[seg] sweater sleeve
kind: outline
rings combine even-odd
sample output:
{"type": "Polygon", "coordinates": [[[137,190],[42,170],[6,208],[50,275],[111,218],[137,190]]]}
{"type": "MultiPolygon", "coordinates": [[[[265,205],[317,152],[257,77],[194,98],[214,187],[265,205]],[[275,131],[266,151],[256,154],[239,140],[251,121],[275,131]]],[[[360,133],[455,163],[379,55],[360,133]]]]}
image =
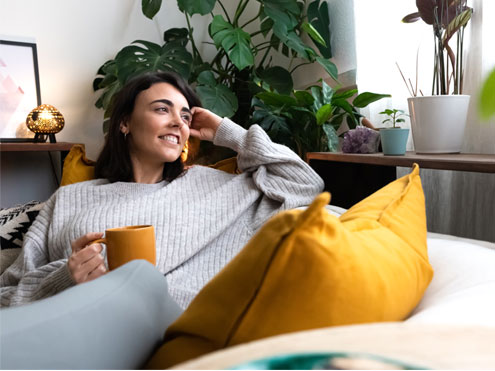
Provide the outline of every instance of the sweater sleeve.
{"type": "Polygon", "coordinates": [[[47,243],[48,233],[48,229],[51,222],[55,198],[55,195],[48,200],[31,227],[25,236],[23,246],[20,254],[13,264],[3,272],[0,278],[0,307],[5,307],[25,304],[40,299],[51,296],[74,284],[67,266],[67,259],[62,259],[50,261],[47,243]]]}
{"type": "Polygon", "coordinates": [[[237,159],[239,168],[244,172],[251,173],[256,187],[266,196],[270,199],[281,203],[281,209],[288,209],[310,204],[316,195],[323,190],[324,183],[320,176],[305,162],[296,154],[287,147],[273,142],[262,128],[257,125],[253,125],[247,130],[228,119],[224,118],[215,135],[214,144],[230,148],[238,153],[237,159]]]}

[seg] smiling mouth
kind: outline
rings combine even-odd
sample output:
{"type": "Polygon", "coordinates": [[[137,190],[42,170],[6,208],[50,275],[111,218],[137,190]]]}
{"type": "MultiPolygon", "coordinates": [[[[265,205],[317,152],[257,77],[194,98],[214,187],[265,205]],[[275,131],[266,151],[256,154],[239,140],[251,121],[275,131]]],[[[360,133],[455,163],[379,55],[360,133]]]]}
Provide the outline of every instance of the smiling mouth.
{"type": "Polygon", "coordinates": [[[162,135],[164,136],[159,136],[159,139],[175,144],[179,144],[179,137],[174,135],[162,135]]]}

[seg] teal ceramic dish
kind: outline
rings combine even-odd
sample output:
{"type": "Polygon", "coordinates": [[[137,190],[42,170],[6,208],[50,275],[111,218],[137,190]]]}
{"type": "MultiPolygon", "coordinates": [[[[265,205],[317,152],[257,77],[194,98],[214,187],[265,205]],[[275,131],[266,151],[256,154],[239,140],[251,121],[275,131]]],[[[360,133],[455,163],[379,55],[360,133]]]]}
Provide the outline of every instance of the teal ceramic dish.
{"type": "Polygon", "coordinates": [[[361,353],[333,352],[323,352],[321,353],[300,353],[279,355],[260,359],[239,364],[228,369],[235,370],[326,370],[353,369],[383,369],[406,370],[426,370],[427,368],[415,365],[408,364],[397,360],[369,354],[361,353]]]}

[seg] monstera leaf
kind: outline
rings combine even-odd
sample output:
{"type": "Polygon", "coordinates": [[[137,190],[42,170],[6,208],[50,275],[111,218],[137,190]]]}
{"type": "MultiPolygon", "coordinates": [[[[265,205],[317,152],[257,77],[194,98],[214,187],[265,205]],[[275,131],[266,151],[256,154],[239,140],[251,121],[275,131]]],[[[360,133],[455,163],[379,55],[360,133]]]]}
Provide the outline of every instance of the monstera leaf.
{"type": "Polygon", "coordinates": [[[274,23],[279,25],[285,27],[285,30],[292,30],[296,27],[298,22],[297,19],[298,15],[302,12],[296,0],[262,0],[263,7],[263,11],[274,23]]]}
{"type": "Polygon", "coordinates": [[[212,23],[210,25],[210,34],[214,41],[217,47],[222,47],[227,53],[230,59],[239,70],[242,70],[247,67],[253,65],[254,59],[250,45],[251,38],[249,34],[240,28],[235,28],[220,15],[216,15],[213,19],[212,23]]]}
{"type": "Polygon", "coordinates": [[[236,97],[227,86],[217,83],[216,79],[211,71],[204,71],[199,74],[197,81],[199,85],[197,86],[196,90],[201,99],[203,106],[208,109],[214,112],[221,117],[232,117],[237,110],[238,106],[238,102],[236,97]]]}
{"type": "Polygon", "coordinates": [[[123,84],[119,79],[117,75],[117,67],[114,60],[109,60],[103,65],[99,68],[98,73],[99,76],[105,76],[103,77],[97,77],[93,82],[93,87],[94,91],[101,89],[105,90],[104,91],[95,104],[96,108],[101,108],[105,110],[104,114],[104,118],[110,117],[110,103],[113,96],[117,92],[122,88],[123,84]]]}
{"type": "Polygon", "coordinates": [[[256,109],[253,114],[252,121],[260,125],[267,133],[270,137],[275,138],[280,142],[286,142],[286,140],[291,134],[290,130],[285,117],[279,114],[280,112],[275,111],[266,104],[259,98],[255,97],[253,100],[253,105],[256,109]]]}
{"type": "Polygon", "coordinates": [[[162,46],[146,41],[140,40],[136,40],[131,45],[124,48],[117,54],[115,60],[118,70],[118,78],[123,82],[127,81],[130,77],[146,72],[159,70],[166,71],[174,71],[178,73],[187,80],[190,73],[192,60],[192,56],[181,43],[176,41],[167,43],[162,46]]]}
{"type": "Polygon", "coordinates": [[[198,14],[203,15],[209,14],[213,10],[216,0],[178,0],[179,9],[183,12],[185,12],[190,15],[198,14]]]}
{"type": "Polygon", "coordinates": [[[189,34],[187,28],[171,28],[164,32],[164,39],[165,43],[173,42],[176,41],[180,44],[185,47],[189,41],[189,34]]]}

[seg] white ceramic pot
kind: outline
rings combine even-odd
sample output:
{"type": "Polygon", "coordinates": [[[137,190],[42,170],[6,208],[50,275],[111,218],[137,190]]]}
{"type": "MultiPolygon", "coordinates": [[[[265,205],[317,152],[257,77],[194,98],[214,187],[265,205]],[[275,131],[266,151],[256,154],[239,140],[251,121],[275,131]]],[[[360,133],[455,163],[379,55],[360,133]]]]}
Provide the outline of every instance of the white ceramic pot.
{"type": "Polygon", "coordinates": [[[470,99],[470,95],[440,95],[436,96],[425,96],[408,98],[408,103],[415,151],[418,153],[457,153],[461,151],[466,123],[469,103],[470,99]]]}

